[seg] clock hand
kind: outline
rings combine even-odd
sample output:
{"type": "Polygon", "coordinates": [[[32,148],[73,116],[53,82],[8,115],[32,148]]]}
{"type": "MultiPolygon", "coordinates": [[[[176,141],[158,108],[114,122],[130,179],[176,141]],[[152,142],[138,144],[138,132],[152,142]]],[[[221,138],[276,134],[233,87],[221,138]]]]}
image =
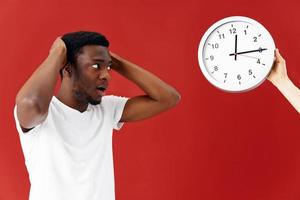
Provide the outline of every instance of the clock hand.
{"type": "Polygon", "coordinates": [[[247,51],[234,53],[229,54],[229,56],[233,56],[234,54],[234,56],[242,54],[250,53],[255,52],[261,52],[265,50],[267,50],[267,48],[258,48],[260,49],[247,51]]]}
{"type": "Polygon", "coordinates": [[[260,59],[260,58],[252,56],[241,54],[239,55],[241,56],[255,59],[260,59]]]}
{"type": "Polygon", "coordinates": [[[235,60],[237,60],[237,33],[235,36],[235,50],[234,57],[235,55],[235,60]]]}

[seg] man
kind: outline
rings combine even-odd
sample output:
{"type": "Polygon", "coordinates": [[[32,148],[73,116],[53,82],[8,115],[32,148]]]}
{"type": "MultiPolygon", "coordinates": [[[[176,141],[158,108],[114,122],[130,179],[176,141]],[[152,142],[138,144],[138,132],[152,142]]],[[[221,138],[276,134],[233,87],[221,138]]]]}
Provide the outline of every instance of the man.
{"type": "Polygon", "coordinates": [[[284,59],[280,54],[278,49],[275,50],[275,55],[276,61],[275,59],[274,65],[268,79],[285,97],[291,104],[296,110],[299,114],[300,112],[300,91],[298,87],[294,85],[292,81],[290,80],[288,76],[286,67],[286,63],[284,59]]]}
{"type": "Polygon", "coordinates": [[[126,60],[108,50],[109,43],[103,35],[93,32],[75,32],[66,34],[61,38],[57,38],[51,48],[48,56],[26,82],[18,93],[16,98],[15,117],[31,185],[29,199],[34,200],[111,200],[115,199],[112,148],[112,129],[121,129],[122,123],[145,119],[156,115],[173,107],[178,103],[180,96],[176,90],[146,70],[126,60]],[[105,96],[105,92],[109,84],[110,78],[109,72],[111,68],[140,87],[146,94],[128,99],[128,98],[113,96],[105,96]],[[61,86],[57,95],[53,95],[59,73],[61,77],[61,86]]]}

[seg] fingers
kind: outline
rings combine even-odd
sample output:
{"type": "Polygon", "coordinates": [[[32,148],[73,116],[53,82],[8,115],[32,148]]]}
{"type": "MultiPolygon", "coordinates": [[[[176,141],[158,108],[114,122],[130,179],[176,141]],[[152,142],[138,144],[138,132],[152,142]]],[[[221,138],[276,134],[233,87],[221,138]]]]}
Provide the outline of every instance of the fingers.
{"type": "Polygon", "coordinates": [[[278,47],[275,51],[276,62],[279,63],[285,62],[284,58],[283,58],[279,52],[279,51],[278,47]]]}
{"type": "Polygon", "coordinates": [[[109,51],[109,53],[112,57],[116,57],[116,54],[111,51],[109,51]]]}

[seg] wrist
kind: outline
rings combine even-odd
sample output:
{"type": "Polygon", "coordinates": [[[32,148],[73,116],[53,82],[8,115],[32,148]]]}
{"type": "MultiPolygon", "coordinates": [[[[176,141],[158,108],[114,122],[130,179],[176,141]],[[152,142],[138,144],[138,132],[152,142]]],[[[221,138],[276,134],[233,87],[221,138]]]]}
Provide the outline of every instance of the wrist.
{"type": "Polygon", "coordinates": [[[113,64],[112,64],[111,68],[117,71],[120,71],[122,68],[124,64],[124,63],[123,59],[119,56],[115,54],[113,55],[112,56],[112,60],[113,64]]]}
{"type": "Polygon", "coordinates": [[[49,52],[48,59],[57,61],[58,62],[62,65],[61,67],[65,65],[66,63],[66,57],[67,57],[66,53],[66,49],[64,48],[56,48],[54,49],[53,49],[49,52]]]}
{"type": "Polygon", "coordinates": [[[284,88],[286,88],[291,82],[289,78],[287,77],[283,78],[282,78],[275,81],[273,83],[275,86],[276,87],[280,90],[284,90],[284,88]]]}
{"type": "Polygon", "coordinates": [[[64,53],[65,55],[66,51],[67,51],[65,46],[63,45],[59,45],[52,47],[49,52],[49,54],[55,53],[53,54],[58,53],[59,54],[64,53]]]}
{"type": "Polygon", "coordinates": [[[63,51],[57,50],[50,52],[49,54],[47,58],[46,57],[46,62],[56,70],[58,71],[64,67],[66,63],[66,55],[63,51]]]}

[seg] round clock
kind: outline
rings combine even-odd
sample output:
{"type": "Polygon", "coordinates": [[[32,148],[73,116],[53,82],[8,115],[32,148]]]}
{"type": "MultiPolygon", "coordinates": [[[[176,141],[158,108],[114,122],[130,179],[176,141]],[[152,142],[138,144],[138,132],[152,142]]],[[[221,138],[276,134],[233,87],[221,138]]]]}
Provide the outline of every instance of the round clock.
{"type": "Polygon", "coordinates": [[[235,16],[222,19],[211,26],[204,34],[199,45],[198,54],[198,59],[201,70],[207,80],[219,89],[229,92],[243,92],[253,89],[261,84],[267,77],[272,67],[274,60],[274,55],[275,45],[271,35],[260,23],[248,17],[235,16]]]}

